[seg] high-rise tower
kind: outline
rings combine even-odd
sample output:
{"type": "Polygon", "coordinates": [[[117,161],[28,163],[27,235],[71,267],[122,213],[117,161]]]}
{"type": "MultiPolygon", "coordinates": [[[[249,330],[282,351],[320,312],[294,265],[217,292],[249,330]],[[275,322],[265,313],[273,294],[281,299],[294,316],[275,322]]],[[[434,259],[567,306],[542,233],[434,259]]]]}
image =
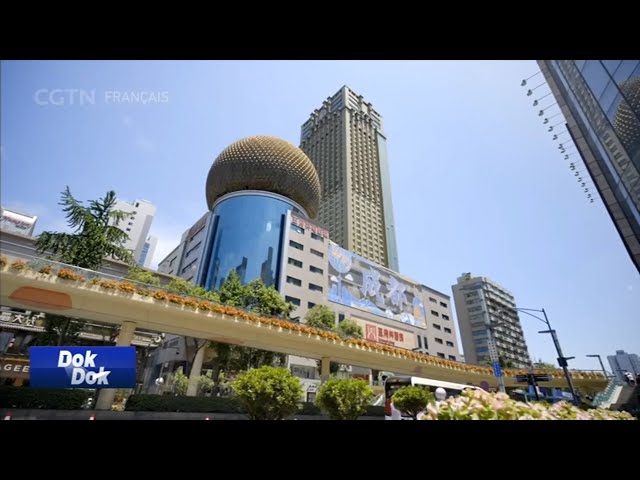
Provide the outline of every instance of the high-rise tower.
{"type": "Polygon", "coordinates": [[[317,220],[327,226],[332,239],[341,246],[373,261],[388,267],[395,271],[399,269],[385,136],[383,130],[381,117],[367,101],[344,85],[336,94],[324,101],[321,107],[313,112],[301,129],[301,149],[309,156],[319,175],[322,192],[317,220]]]}
{"type": "MultiPolygon", "coordinates": [[[[540,60],[539,66],[566,120],[566,127],[603,202],[636,268],[640,271],[640,60],[540,60]]],[[[565,156],[570,159],[571,152],[565,156]]]]}

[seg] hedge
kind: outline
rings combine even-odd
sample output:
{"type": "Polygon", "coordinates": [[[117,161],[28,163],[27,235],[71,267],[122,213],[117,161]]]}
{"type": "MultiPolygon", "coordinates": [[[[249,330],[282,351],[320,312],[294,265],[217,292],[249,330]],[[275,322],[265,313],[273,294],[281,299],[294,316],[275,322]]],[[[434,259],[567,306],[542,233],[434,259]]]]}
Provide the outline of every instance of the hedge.
{"type": "MultiPolygon", "coordinates": [[[[126,411],[180,412],[209,413],[244,413],[240,404],[234,397],[198,397],[153,395],[141,394],[136,394],[130,396],[126,404],[126,411]]],[[[297,415],[321,415],[320,409],[312,403],[308,402],[302,402],[297,415]]],[[[384,407],[380,406],[369,406],[365,415],[370,416],[384,416],[384,407]]]]}
{"type": "Polygon", "coordinates": [[[4,386],[0,386],[0,408],[34,409],[75,410],[80,409],[87,399],[90,393],[84,390],[76,389],[35,389],[28,387],[4,386]]]}
{"type": "Polygon", "coordinates": [[[140,394],[135,394],[130,396],[126,403],[126,411],[177,412],[219,413],[244,413],[239,402],[235,398],[221,397],[202,397],[172,396],[140,394]]]}

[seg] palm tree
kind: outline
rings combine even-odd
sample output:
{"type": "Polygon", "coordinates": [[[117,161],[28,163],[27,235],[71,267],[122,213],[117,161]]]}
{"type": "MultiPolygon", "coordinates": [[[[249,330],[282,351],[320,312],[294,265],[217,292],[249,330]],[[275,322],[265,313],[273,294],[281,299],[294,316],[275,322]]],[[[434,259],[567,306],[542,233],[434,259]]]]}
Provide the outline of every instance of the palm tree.
{"type": "Polygon", "coordinates": [[[42,232],[38,237],[35,244],[38,253],[50,252],[63,263],[97,271],[103,264],[106,257],[123,261],[131,265],[135,263],[131,251],[122,246],[128,238],[127,233],[117,227],[118,223],[126,218],[128,213],[114,209],[116,202],[116,195],[114,191],[109,191],[103,199],[89,201],[89,206],[84,206],[81,201],[75,200],[68,186],[62,194],[60,203],[63,207],[69,227],[76,229],[74,233],[42,232]]]}

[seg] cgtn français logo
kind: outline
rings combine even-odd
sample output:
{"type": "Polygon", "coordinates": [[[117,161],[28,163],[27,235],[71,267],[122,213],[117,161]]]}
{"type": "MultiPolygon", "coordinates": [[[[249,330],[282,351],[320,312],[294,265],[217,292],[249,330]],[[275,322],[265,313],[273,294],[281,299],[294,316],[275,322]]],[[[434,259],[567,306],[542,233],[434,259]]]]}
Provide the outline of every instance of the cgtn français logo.
{"type": "Polygon", "coordinates": [[[35,388],[134,388],[136,383],[136,356],[135,347],[31,347],[30,352],[30,385],[35,388]]]}

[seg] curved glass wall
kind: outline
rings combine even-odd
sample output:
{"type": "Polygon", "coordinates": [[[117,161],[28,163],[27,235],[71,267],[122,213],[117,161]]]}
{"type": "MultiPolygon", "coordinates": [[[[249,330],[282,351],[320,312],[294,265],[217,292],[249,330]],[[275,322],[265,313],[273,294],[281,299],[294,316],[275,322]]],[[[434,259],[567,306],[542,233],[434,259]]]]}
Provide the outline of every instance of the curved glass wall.
{"type": "Polygon", "coordinates": [[[285,225],[288,211],[300,211],[282,197],[267,193],[263,194],[254,192],[240,195],[234,194],[216,204],[213,209],[213,230],[207,248],[211,255],[204,255],[207,262],[204,286],[209,290],[218,290],[232,270],[236,270],[243,285],[261,277],[267,286],[278,288],[285,225]]]}

